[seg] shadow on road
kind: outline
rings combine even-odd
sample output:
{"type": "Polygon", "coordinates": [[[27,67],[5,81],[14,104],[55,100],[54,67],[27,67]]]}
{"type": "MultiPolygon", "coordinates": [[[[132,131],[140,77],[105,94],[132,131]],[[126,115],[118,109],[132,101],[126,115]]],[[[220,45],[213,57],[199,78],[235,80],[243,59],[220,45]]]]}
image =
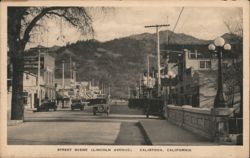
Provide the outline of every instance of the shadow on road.
{"type": "MultiPolygon", "coordinates": [[[[67,118],[61,117],[51,117],[41,118],[33,117],[27,118],[23,121],[26,122],[138,122],[138,120],[145,119],[147,118],[143,116],[135,117],[137,116],[132,117],[120,116],[100,116],[89,118],[88,116],[88,118],[70,117],[68,116],[67,118]]],[[[148,118],[151,119],[160,119],[155,117],[153,118],[148,118]]]]}

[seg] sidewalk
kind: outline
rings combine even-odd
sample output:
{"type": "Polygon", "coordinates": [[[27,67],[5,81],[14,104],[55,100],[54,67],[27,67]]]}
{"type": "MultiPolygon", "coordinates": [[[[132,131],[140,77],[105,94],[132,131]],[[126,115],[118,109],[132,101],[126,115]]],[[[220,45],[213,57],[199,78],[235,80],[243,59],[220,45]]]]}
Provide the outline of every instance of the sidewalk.
{"type": "MultiPolygon", "coordinates": [[[[7,110],[7,126],[15,126],[23,123],[25,121],[21,120],[11,120],[11,111],[9,110],[7,110]]],[[[24,114],[31,113],[33,113],[37,110],[35,109],[25,109],[24,112],[24,114]]]]}
{"type": "Polygon", "coordinates": [[[140,125],[141,126],[144,133],[148,139],[148,142],[153,145],[216,145],[216,144],[200,136],[194,134],[182,128],[177,126],[170,123],[166,120],[161,120],[150,119],[146,120],[141,120],[139,121],[140,125]]]}

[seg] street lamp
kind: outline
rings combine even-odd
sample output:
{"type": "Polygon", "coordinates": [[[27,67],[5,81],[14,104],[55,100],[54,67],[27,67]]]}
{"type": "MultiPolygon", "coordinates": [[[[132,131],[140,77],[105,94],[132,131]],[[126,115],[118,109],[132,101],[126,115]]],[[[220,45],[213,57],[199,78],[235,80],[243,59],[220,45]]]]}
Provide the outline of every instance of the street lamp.
{"type": "Polygon", "coordinates": [[[169,104],[172,104],[172,77],[173,79],[176,75],[174,72],[170,71],[168,71],[168,75],[170,83],[169,81],[169,104]]]}
{"type": "Polygon", "coordinates": [[[209,50],[213,52],[217,53],[218,59],[218,79],[217,92],[214,103],[214,108],[222,108],[227,107],[227,105],[224,98],[223,89],[222,69],[222,53],[223,51],[227,51],[231,50],[231,45],[229,44],[225,44],[225,40],[221,37],[219,37],[214,40],[214,44],[210,44],[208,47],[209,50]]]}

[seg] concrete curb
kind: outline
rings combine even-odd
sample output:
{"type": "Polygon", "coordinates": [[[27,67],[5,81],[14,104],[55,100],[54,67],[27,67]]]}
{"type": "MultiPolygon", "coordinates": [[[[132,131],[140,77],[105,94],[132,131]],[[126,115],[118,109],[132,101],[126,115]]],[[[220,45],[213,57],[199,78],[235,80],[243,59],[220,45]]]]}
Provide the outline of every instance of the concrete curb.
{"type": "Polygon", "coordinates": [[[145,138],[145,142],[149,145],[153,145],[152,142],[149,137],[145,129],[140,121],[138,123],[140,130],[141,128],[142,133],[145,138]]]}
{"type": "Polygon", "coordinates": [[[23,123],[25,121],[21,120],[8,120],[7,122],[7,126],[15,126],[23,123]]]}

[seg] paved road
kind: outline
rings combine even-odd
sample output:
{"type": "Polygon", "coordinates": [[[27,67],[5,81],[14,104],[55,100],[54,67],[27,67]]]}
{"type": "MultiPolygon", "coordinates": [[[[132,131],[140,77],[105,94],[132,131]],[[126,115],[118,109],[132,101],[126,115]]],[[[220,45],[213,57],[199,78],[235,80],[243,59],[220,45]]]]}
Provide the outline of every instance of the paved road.
{"type": "Polygon", "coordinates": [[[8,126],[8,144],[29,145],[105,145],[113,144],[118,145],[146,145],[145,138],[138,124],[138,120],[146,119],[144,114],[143,116],[140,111],[128,109],[127,106],[121,105],[115,105],[111,107],[111,113],[108,117],[104,114],[100,114],[93,116],[91,107],[87,107],[84,111],[77,110],[72,112],[70,109],[62,109],[57,111],[41,112],[26,112],[25,117],[25,122],[21,124],[14,126],[8,126]]]}

